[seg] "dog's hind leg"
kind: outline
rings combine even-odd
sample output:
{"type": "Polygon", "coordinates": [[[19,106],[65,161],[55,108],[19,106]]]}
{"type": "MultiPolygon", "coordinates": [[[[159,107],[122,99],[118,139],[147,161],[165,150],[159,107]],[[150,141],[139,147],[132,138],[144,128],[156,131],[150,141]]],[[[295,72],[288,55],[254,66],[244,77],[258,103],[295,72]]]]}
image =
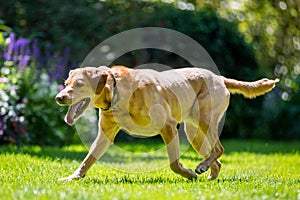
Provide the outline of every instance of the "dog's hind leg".
{"type": "Polygon", "coordinates": [[[229,92],[222,83],[213,80],[212,82],[208,81],[206,83],[209,87],[203,89],[199,94],[192,108],[189,117],[185,121],[185,128],[187,136],[189,141],[197,152],[205,158],[195,169],[196,173],[200,174],[206,171],[210,168],[211,172],[208,178],[211,179],[215,179],[218,175],[220,171],[221,164],[217,159],[223,154],[224,150],[219,140],[219,124],[229,104],[230,93],[229,92]]]}
{"type": "Polygon", "coordinates": [[[170,120],[165,123],[165,124],[161,131],[161,135],[164,142],[165,142],[170,163],[170,168],[176,173],[181,175],[182,176],[191,180],[197,178],[196,174],[193,170],[184,168],[180,162],[179,161],[180,154],[179,143],[179,139],[178,132],[176,128],[176,124],[177,125],[175,120],[170,120]]]}
{"type": "Polygon", "coordinates": [[[208,170],[209,166],[211,168],[211,172],[208,178],[210,179],[214,179],[218,176],[221,166],[221,164],[217,159],[223,154],[224,150],[219,140],[218,140],[214,147],[213,147],[211,152],[206,157],[205,155],[205,160],[203,161],[197,166],[195,171],[199,174],[200,174],[208,170]]]}
{"type": "Polygon", "coordinates": [[[214,161],[210,167],[210,173],[208,177],[209,180],[213,180],[217,178],[219,174],[221,167],[221,162],[218,160],[215,161],[215,163],[214,161]]]}
{"type": "Polygon", "coordinates": [[[191,123],[185,122],[185,130],[187,137],[188,140],[196,152],[203,156],[205,160],[199,164],[195,171],[200,174],[206,171],[210,168],[210,174],[208,177],[209,180],[216,179],[220,171],[221,165],[220,161],[216,159],[222,155],[214,154],[212,155],[215,155],[210,157],[210,156],[219,142],[219,139],[215,137],[214,139],[208,139],[206,134],[202,133],[209,130],[205,127],[209,127],[202,124],[202,128],[201,130],[199,126],[197,127],[191,123]]]}

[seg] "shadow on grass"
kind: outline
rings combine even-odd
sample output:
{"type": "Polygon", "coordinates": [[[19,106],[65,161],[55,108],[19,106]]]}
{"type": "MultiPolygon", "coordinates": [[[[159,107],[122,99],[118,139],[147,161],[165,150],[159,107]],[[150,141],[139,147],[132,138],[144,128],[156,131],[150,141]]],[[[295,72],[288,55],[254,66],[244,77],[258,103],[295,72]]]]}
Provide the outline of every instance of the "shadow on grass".
{"type": "Polygon", "coordinates": [[[229,154],[239,152],[244,152],[262,154],[277,154],[275,153],[284,154],[288,154],[293,153],[300,152],[300,141],[276,141],[248,140],[223,140],[225,141],[221,141],[225,149],[225,154],[229,154]]]}
{"type": "MultiPolygon", "coordinates": [[[[163,143],[156,139],[143,139],[143,140],[122,142],[118,141],[117,144],[111,146],[109,150],[101,157],[101,162],[110,163],[123,163],[127,159],[133,161],[132,157],[129,156],[132,152],[134,155],[134,162],[145,161],[145,162],[149,161],[150,162],[154,160],[163,160],[168,158],[160,155],[155,155],[155,150],[159,149],[163,146],[164,147],[163,143]],[[146,152],[151,152],[153,153],[148,154],[146,152]],[[147,155],[145,157],[145,152],[147,155]]],[[[65,147],[37,146],[22,146],[18,149],[15,145],[10,145],[0,146],[0,154],[25,154],[41,158],[45,158],[53,160],[63,160],[61,159],[74,160],[80,162],[83,160],[88,153],[88,149],[85,148],[83,144],[78,144],[65,147]]]]}
{"type": "MultiPolygon", "coordinates": [[[[244,152],[260,154],[273,154],[277,153],[282,154],[288,154],[293,153],[300,152],[300,141],[289,141],[285,142],[275,141],[268,141],[246,140],[225,140],[221,141],[225,149],[225,154],[228,154],[244,152]]],[[[0,153],[17,154],[17,153],[26,154],[43,158],[49,158],[53,160],[65,159],[70,160],[74,160],[81,162],[87,154],[88,150],[82,145],[75,145],[77,146],[63,147],[63,148],[44,146],[22,146],[19,150],[14,146],[0,146],[0,153]]],[[[120,142],[120,141],[115,145],[119,148],[124,150],[122,151],[108,151],[101,159],[101,161],[109,163],[118,162],[124,162],[124,152],[140,152],[140,154],[135,154],[135,161],[142,160],[147,161],[143,153],[144,152],[150,152],[160,148],[164,147],[163,143],[157,139],[143,139],[143,140],[120,142]]],[[[187,152],[182,152],[181,158],[193,160],[200,160],[200,156],[190,147],[185,151],[187,152]]],[[[154,154],[148,158],[149,162],[155,159],[159,160],[167,158],[165,156],[157,155],[154,154]]]]}
{"type": "Polygon", "coordinates": [[[45,146],[23,146],[19,149],[15,146],[10,145],[8,146],[1,146],[0,149],[0,153],[3,154],[26,154],[32,156],[34,156],[44,158],[49,158],[53,160],[61,159],[76,160],[80,161],[80,160],[84,159],[84,158],[88,151],[84,151],[84,148],[77,150],[64,148],[45,146]]]}

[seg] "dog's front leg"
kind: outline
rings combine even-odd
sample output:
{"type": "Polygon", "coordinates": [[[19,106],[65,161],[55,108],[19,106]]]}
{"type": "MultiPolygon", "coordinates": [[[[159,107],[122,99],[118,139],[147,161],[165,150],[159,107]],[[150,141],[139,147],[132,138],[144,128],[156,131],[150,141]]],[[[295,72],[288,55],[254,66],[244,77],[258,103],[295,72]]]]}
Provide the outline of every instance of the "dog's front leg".
{"type": "Polygon", "coordinates": [[[71,175],[67,177],[59,179],[61,181],[67,180],[70,181],[74,179],[78,179],[83,178],[94,163],[104,154],[108,147],[112,144],[115,137],[119,129],[117,126],[112,126],[114,125],[112,122],[110,127],[110,123],[106,120],[101,120],[100,122],[100,126],[98,135],[91,147],[88,154],[83,161],[76,171],[71,175]],[[101,126],[103,123],[102,121],[106,121],[107,122],[105,125],[101,126]]]}
{"type": "Polygon", "coordinates": [[[178,132],[176,128],[176,122],[172,123],[173,122],[166,122],[164,127],[161,131],[161,135],[166,145],[170,163],[170,168],[176,173],[181,175],[182,176],[191,180],[197,178],[196,174],[193,170],[184,168],[180,162],[179,161],[180,154],[179,139],[178,132]]]}
{"type": "Polygon", "coordinates": [[[61,181],[67,180],[70,181],[74,179],[79,179],[84,177],[86,173],[97,160],[102,156],[109,146],[110,146],[111,142],[106,136],[102,136],[105,134],[101,133],[99,134],[97,138],[92,145],[90,150],[88,154],[83,161],[76,171],[71,175],[67,177],[59,179],[61,181]]]}

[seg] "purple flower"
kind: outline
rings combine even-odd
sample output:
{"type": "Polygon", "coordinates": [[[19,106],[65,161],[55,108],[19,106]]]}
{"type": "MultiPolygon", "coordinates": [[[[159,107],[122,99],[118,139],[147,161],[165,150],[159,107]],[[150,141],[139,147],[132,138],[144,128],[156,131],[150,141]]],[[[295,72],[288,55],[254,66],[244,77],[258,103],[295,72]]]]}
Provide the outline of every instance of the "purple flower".
{"type": "Polygon", "coordinates": [[[23,39],[21,38],[19,39],[17,39],[15,43],[13,51],[14,55],[14,57],[18,57],[16,56],[21,55],[20,49],[21,49],[24,43],[23,39]]]}
{"type": "Polygon", "coordinates": [[[60,84],[58,86],[59,91],[62,91],[64,89],[64,85],[60,84]]]}
{"type": "Polygon", "coordinates": [[[30,56],[28,55],[23,55],[25,56],[21,56],[21,58],[19,62],[19,71],[21,71],[21,73],[28,64],[30,59],[30,56]]]}
{"type": "Polygon", "coordinates": [[[57,56],[58,61],[58,65],[57,65],[56,69],[53,69],[54,72],[51,75],[51,79],[52,79],[56,80],[60,78],[64,75],[66,66],[68,65],[68,58],[70,53],[70,49],[69,48],[65,48],[64,52],[62,56],[57,56]]]}
{"type": "Polygon", "coordinates": [[[25,54],[23,55],[31,56],[32,55],[31,51],[32,52],[29,46],[27,46],[25,50],[25,54]]]}
{"type": "MultiPolygon", "coordinates": [[[[51,81],[54,81],[61,78],[65,75],[67,65],[68,67],[70,52],[70,48],[65,48],[63,52],[52,52],[50,43],[46,44],[45,51],[41,51],[38,45],[39,40],[36,38],[31,41],[25,38],[16,38],[15,33],[11,33],[9,37],[9,42],[7,47],[2,53],[0,50],[0,59],[1,55],[5,61],[11,61],[13,64],[13,66],[18,66],[21,73],[24,69],[26,67],[33,63],[40,69],[45,68],[51,81]]],[[[6,82],[6,79],[1,78],[0,82],[6,82]]],[[[72,68],[74,68],[76,65],[73,64],[72,68]]]]}
{"type": "Polygon", "coordinates": [[[25,52],[30,42],[29,40],[24,38],[21,38],[17,40],[18,46],[19,44],[20,51],[20,55],[25,55],[25,52]]]}
{"type": "Polygon", "coordinates": [[[19,62],[19,70],[22,71],[23,71],[25,67],[29,65],[29,63],[31,56],[31,51],[29,47],[26,47],[25,53],[24,56],[22,56],[19,62]]]}
{"type": "Polygon", "coordinates": [[[38,63],[36,64],[43,65],[43,57],[41,56],[41,52],[39,47],[38,46],[38,41],[39,41],[37,38],[33,40],[32,45],[32,55],[33,59],[38,63]]]}
{"type": "Polygon", "coordinates": [[[37,38],[33,40],[32,47],[32,51],[34,59],[38,60],[40,57],[40,50],[38,46],[38,39],[37,38]]]}
{"type": "Polygon", "coordinates": [[[9,39],[9,43],[8,46],[7,51],[4,55],[4,59],[7,61],[11,61],[12,59],[13,52],[16,40],[15,42],[15,34],[13,33],[11,33],[9,37],[10,41],[9,39]]]}
{"type": "Polygon", "coordinates": [[[65,68],[67,65],[67,61],[64,57],[60,57],[59,60],[59,61],[56,72],[54,76],[55,79],[57,79],[63,75],[64,73],[65,68]]]}

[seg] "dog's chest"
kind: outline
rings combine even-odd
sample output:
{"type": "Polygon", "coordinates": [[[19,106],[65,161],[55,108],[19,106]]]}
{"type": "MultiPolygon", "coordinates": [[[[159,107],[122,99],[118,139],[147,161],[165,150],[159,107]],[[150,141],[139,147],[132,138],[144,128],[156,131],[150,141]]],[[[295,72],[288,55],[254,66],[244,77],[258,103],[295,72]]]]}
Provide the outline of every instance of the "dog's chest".
{"type": "Polygon", "coordinates": [[[152,111],[149,112],[145,110],[141,110],[137,113],[133,113],[128,111],[129,110],[115,108],[112,112],[115,121],[121,129],[126,130],[129,134],[143,136],[153,136],[159,134],[160,131],[164,125],[164,123],[167,117],[165,113],[164,113],[158,108],[152,108],[152,111]]]}

